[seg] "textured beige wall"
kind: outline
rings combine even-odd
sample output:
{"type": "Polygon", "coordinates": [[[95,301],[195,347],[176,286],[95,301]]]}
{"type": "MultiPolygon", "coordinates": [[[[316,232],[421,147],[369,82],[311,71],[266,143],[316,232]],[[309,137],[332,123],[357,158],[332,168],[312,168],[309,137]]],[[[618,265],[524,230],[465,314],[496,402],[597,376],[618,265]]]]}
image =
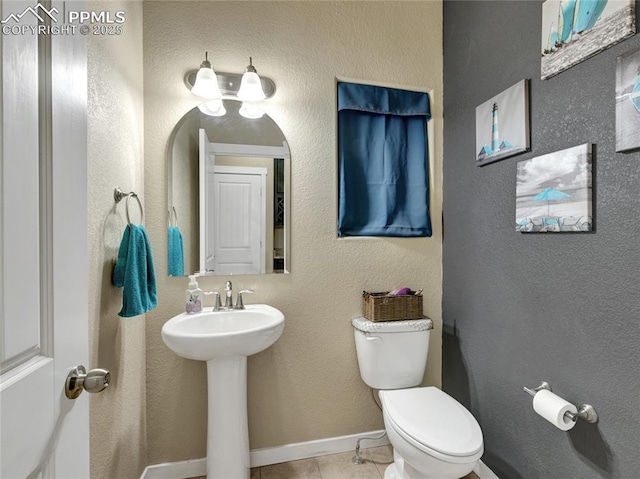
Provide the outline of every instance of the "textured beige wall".
{"type": "MultiPolygon", "coordinates": [[[[118,249],[126,221],[124,203],[114,206],[113,191],[116,185],[126,191],[135,191],[144,199],[142,44],[142,5],[138,2],[90,1],[88,7],[93,10],[126,11],[126,20],[122,36],[88,36],[89,109],[88,114],[88,192],[89,284],[90,362],[87,366],[108,368],[113,376],[111,386],[102,393],[90,396],[90,432],[91,478],[138,479],[147,462],[146,442],[145,383],[145,317],[120,318],[117,314],[121,306],[122,292],[111,284],[112,263],[118,249]]],[[[132,220],[138,220],[137,205],[133,203],[132,220]]]]}
{"type": "MultiPolygon", "coordinates": [[[[361,291],[390,289],[407,285],[425,290],[425,313],[435,320],[425,384],[441,384],[442,40],[442,4],[438,1],[410,2],[189,2],[149,1],[144,4],[145,181],[147,224],[156,253],[160,307],[147,315],[147,412],[149,464],[205,456],[206,418],[206,364],[180,359],[161,342],[160,330],[165,321],[183,310],[184,278],[166,278],[166,209],[165,150],[173,125],[199,101],[186,90],[182,81],[185,72],[198,66],[207,50],[215,69],[242,72],[250,54],[259,73],[276,80],[277,94],[265,103],[265,110],[279,124],[289,143],[292,156],[292,274],[234,277],[234,287],[256,289],[249,301],[270,304],[282,310],[287,318],[283,335],[273,347],[249,359],[248,379],[250,440],[253,449],[374,430],[384,427],[381,416],[359,374],[350,319],[361,312],[361,291]],[[431,157],[433,238],[390,238],[337,239],[336,77],[432,91],[435,154],[431,157]]],[[[204,290],[220,290],[228,277],[210,277],[200,280],[204,290]]]]}

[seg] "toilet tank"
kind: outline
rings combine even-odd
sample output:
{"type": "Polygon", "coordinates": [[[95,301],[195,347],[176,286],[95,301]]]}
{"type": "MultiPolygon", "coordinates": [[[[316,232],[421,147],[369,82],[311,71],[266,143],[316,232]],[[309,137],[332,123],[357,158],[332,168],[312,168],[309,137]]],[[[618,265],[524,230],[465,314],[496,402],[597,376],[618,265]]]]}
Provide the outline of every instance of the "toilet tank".
{"type": "Polygon", "coordinates": [[[374,389],[396,389],[417,386],[422,382],[426,366],[430,332],[433,327],[433,322],[429,319],[376,322],[361,317],[351,320],[354,330],[358,362],[361,376],[365,383],[374,389]]]}

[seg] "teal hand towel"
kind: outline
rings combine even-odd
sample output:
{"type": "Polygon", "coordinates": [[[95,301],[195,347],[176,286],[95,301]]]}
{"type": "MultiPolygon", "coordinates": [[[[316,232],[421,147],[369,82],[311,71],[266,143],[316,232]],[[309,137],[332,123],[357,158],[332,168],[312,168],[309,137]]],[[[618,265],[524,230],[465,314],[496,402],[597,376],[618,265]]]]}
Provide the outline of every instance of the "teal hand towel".
{"type": "Polygon", "coordinates": [[[168,226],[168,274],[171,276],[184,276],[184,260],[183,239],[180,231],[177,226],[168,226]]]}
{"type": "Polygon", "coordinates": [[[128,224],[125,230],[118,253],[118,258],[113,275],[113,284],[117,287],[123,287],[123,302],[121,310],[118,314],[122,317],[131,317],[146,313],[157,306],[156,285],[151,247],[145,228],[141,225],[128,224]]]}

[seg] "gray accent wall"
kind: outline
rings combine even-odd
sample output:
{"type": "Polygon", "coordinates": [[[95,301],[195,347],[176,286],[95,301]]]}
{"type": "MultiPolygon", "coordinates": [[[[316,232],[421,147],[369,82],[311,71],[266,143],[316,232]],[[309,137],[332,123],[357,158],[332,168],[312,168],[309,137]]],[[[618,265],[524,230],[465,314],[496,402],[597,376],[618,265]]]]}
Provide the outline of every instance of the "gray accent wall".
{"type": "Polygon", "coordinates": [[[640,478],[640,152],[615,153],[615,57],[640,46],[639,34],[547,80],[540,81],[541,1],[444,1],[444,111],[443,388],[470,409],[482,427],[485,440],[484,462],[502,479],[640,478]],[[594,185],[595,233],[521,235],[515,231],[516,162],[589,142],[594,144],[594,185]],[[475,160],[475,107],[524,78],[531,79],[531,152],[477,168],[475,160]],[[561,432],[532,411],[532,399],[521,388],[534,386],[546,379],[557,393],[573,403],[588,402],[600,413],[600,422],[594,426],[581,421],[569,432],[561,432]]]}

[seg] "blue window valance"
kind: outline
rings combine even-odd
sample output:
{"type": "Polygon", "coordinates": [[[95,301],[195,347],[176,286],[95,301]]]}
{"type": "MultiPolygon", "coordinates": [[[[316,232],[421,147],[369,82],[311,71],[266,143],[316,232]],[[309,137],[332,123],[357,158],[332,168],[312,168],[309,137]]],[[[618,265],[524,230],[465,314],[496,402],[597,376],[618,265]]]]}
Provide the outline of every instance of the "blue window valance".
{"type": "Polygon", "coordinates": [[[338,236],[390,236],[409,237],[432,236],[429,212],[429,185],[427,123],[431,116],[428,93],[424,93],[367,85],[338,82],[339,209],[338,236]]]}

